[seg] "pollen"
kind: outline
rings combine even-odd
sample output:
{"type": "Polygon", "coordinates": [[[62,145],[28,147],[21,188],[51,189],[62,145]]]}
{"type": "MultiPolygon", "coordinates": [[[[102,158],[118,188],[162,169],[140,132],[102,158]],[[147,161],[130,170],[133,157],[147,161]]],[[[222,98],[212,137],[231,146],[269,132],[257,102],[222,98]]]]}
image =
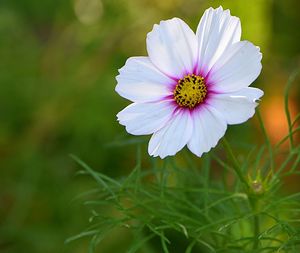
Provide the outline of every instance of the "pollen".
{"type": "Polygon", "coordinates": [[[178,105],[182,107],[186,107],[191,109],[193,108],[204,101],[207,95],[207,87],[206,87],[204,78],[202,76],[198,76],[193,74],[188,74],[183,78],[179,80],[174,90],[174,99],[178,105]]]}

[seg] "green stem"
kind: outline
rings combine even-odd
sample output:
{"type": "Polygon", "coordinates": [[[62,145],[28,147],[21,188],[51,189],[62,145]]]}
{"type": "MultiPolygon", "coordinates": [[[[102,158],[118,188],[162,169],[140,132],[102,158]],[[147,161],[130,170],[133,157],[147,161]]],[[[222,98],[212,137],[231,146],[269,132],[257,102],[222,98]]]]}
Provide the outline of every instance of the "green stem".
{"type": "Polygon", "coordinates": [[[253,229],[254,227],[253,234],[254,239],[253,246],[253,250],[257,250],[259,246],[259,242],[260,226],[260,222],[259,215],[257,214],[259,206],[258,199],[249,197],[249,201],[252,207],[253,211],[255,214],[253,218],[253,229]]]}
{"type": "Polygon", "coordinates": [[[258,118],[265,140],[269,153],[270,163],[270,167],[273,174],[274,172],[274,158],[272,146],[269,138],[267,133],[261,116],[260,111],[258,108],[256,111],[257,113],[255,114],[259,117],[258,118]]]}
{"type": "Polygon", "coordinates": [[[227,154],[229,157],[232,163],[232,167],[236,173],[239,179],[246,187],[247,188],[249,187],[248,183],[241,169],[241,167],[239,163],[233,153],[231,148],[229,144],[225,138],[224,136],[223,141],[223,145],[226,150],[227,154]]]}
{"type": "Polygon", "coordinates": [[[287,119],[289,131],[290,147],[292,149],[294,148],[294,144],[292,130],[292,124],[291,119],[288,102],[289,100],[289,92],[292,84],[295,80],[298,74],[299,74],[299,70],[295,71],[294,71],[289,78],[289,79],[286,86],[284,94],[284,99],[285,111],[287,119]]]}
{"type": "Polygon", "coordinates": [[[260,216],[256,215],[254,217],[254,243],[253,248],[254,250],[258,249],[259,244],[259,240],[258,237],[260,233],[259,221],[259,217],[260,216]]]}
{"type": "Polygon", "coordinates": [[[232,163],[232,167],[236,173],[239,179],[246,187],[246,192],[248,196],[249,203],[252,208],[255,215],[253,218],[254,231],[253,229],[254,237],[253,250],[257,250],[259,246],[260,222],[259,217],[259,215],[257,214],[259,206],[258,199],[252,196],[251,195],[251,189],[249,189],[249,185],[241,169],[241,167],[239,163],[234,155],[232,150],[229,144],[225,138],[223,138],[223,144],[232,163]]]}

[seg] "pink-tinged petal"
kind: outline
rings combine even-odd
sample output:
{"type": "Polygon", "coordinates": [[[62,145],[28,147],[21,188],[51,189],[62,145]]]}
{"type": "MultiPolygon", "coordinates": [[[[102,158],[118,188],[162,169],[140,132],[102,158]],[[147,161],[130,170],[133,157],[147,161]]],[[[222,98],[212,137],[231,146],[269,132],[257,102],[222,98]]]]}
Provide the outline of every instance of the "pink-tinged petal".
{"type": "Polygon", "coordinates": [[[207,9],[202,17],[198,26],[196,34],[198,39],[198,72],[205,76],[223,53],[227,50],[229,46],[236,42],[240,41],[241,33],[241,26],[239,18],[230,15],[230,11],[226,10],[224,11],[222,7],[215,9],[211,8],[207,9]]]}
{"type": "Polygon", "coordinates": [[[147,49],[150,59],[156,67],[169,76],[175,79],[175,78],[180,79],[184,74],[188,73],[192,73],[197,59],[197,41],[196,37],[194,33],[185,22],[178,18],[174,18],[166,21],[161,21],[159,25],[154,25],[153,29],[147,36],[147,49]]]}
{"type": "Polygon", "coordinates": [[[159,156],[163,158],[174,155],[183,148],[191,137],[193,129],[192,119],[189,110],[182,110],[180,109],[176,111],[167,125],[158,131],[154,133],[150,140],[149,144],[148,149],[149,154],[153,156],[159,156]]]}
{"type": "Polygon", "coordinates": [[[200,157],[203,153],[207,152],[212,148],[216,146],[218,142],[224,135],[226,131],[227,127],[226,121],[220,113],[212,107],[207,105],[195,110],[194,110],[192,115],[193,123],[193,132],[192,136],[187,145],[190,150],[196,155],[200,157]]]}
{"type": "Polygon", "coordinates": [[[237,91],[243,88],[247,87],[257,78],[261,71],[262,67],[261,63],[262,55],[258,47],[247,41],[242,41],[232,45],[220,58],[212,68],[209,74],[208,83],[212,88],[215,92],[223,93],[237,91]]]}
{"type": "Polygon", "coordinates": [[[242,123],[246,121],[254,115],[255,109],[258,104],[256,101],[264,95],[263,91],[259,89],[247,87],[235,92],[228,93],[224,94],[215,94],[209,99],[208,103],[218,111],[222,114],[228,124],[237,124],[242,123]]]}
{"type": "Polygon", "coordinates": [[[116,78],[118,83],[115,90],[123,97],[130,100],[134,102],[145,102],[156,101],[161,99],[172,94],[172,90],[171,88],[174,81],[158,70],[149,59],[149,57],[132,57],[127,60],[125,65],[119,70],[119,74],[116,78]]]}
{"type": "Polygon", "coordinates": [[[157,131],[163,127],[169,121],[172,116],[173,112],[176,108],[172,102],[173,101],[163,101],[159,102],[139,103],[134,103],[128,106],[116,115],[120,124],[125,126],[128,133],[135,135],[144,135],[151,134],[157,131]]]}

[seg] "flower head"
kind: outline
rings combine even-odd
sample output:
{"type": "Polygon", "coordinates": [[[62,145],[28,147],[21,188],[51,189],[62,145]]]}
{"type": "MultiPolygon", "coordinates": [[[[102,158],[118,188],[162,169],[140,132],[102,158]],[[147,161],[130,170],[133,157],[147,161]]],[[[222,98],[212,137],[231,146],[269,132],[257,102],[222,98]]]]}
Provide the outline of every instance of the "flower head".
{"type": "Polygon", "coordinates": [[[134,135],[144,135],[153,134],[149,142],[148,151],[150,155],[164,157],[174,155],[186,145],[195,154],[199,156],[216,146],[220,138],[224,135],[228,125],[243,123],[255,114],[256,101],[264,94],[260,89],[247,87],[259,76],[262,67],[261,62],[262,55],[258,47],[247,41],[240,41],[241,33],[240,19],[230,15],[230,11],[220,7],[216,9],[208,8],[200,21],[195,34],[184,21],[178,18],[162,21],[158,25],[154,25],[153,30],[147,35],[147,47],[148,57],[131,57],[119,71],[116,90],[121,96],[134,102],[116,115],[120,123],[125,126],[127,131],[134,135]]]}

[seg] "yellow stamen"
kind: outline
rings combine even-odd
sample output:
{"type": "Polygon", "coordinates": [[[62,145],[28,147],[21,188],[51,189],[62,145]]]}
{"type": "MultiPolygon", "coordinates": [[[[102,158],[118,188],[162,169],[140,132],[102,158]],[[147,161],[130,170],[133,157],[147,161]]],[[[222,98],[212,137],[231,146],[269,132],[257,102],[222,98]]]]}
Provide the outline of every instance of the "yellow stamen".
{"type": "Polygon", "coordinates": [[[178,81],[174,91],[174,98],[178,105],[182,107],[194,108],[198,104],[203,102],[207,94],[207,88],[203,77],[192,74],[188,74],[178,81]]]}

